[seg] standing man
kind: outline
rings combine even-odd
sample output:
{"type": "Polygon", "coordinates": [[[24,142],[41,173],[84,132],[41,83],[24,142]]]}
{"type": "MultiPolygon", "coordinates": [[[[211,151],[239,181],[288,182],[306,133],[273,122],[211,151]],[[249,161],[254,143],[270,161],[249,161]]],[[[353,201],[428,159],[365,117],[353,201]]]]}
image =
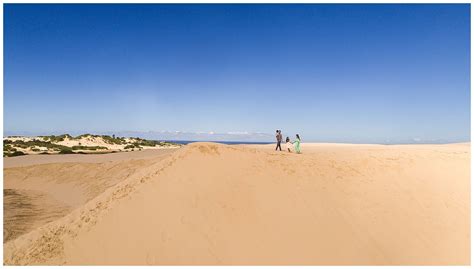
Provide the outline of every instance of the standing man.
{"type": "Polygon", "coordinates": [[[281,130],[276,130],[276,133],[277,145],[275,150],[278,150],[278,147],[281,152],[281,147],[282,137],[281,130]]]}

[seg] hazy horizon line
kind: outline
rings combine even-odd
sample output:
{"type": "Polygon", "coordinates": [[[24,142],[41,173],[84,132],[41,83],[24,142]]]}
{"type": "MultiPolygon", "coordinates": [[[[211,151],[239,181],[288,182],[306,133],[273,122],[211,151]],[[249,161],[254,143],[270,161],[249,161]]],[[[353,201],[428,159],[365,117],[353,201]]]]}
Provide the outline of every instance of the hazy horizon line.
{"type": "MultiPolygon", "coordinates": [[[[13,136],[22,136],[27,137],[38,136],[59,135],[68,134],[74,136],[85,134],[106,135],[115,135],[121,137],[138,137],[151,140],[157,140],[183,142],[245,142],[272,143],[275,139],[273,134],[261,132],[235,131],[224,132],[204,131],[113,131],[53,131],[49,132],[43,131],[4,131],[4,137],[13,136]]],[[[392,139],[376,138],[356,138],[352,139],[342,138],[316,138],[304,139],[304,135],[302,141],[308,143],[328,143],[351,144],[380,144],[384,145],[405,144],[443,144],[466,143],[470,143],[471,140],[437,138],[433,139],[413,137],[413,138],[392,139]]]]}

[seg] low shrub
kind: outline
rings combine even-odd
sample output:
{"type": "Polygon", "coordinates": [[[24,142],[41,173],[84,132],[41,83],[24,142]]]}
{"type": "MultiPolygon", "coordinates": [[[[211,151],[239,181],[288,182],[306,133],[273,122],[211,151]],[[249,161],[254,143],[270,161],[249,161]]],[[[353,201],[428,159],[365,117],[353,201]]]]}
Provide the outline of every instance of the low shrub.
{"type": "Polygon", "coordinates": [[[73,145],[72,150],[99,150],[103,149],[107,150],[108,149],[107,147],[99,146],[84,146],[78,145],[80,146],[74,146],[73,145]]]}
{"type": "Polygon", "coordinates": [[[9,144],[4,144],[3,151],[16,151],[16,148],[13,147],[9,144]]]}
{"type": "Polygon", "coordinates": [[[13,141],[11,145],[22,148],[35,147],[45,147],[49,149],[57,150],[70,149],[69,147],[55,144],[51,143],[53,142],[47,141],[35,140],[24,142],[26,141],[22,141],[18,140],[20,141],[13,141]]]}
{"type": "Polygon", "coordinates": [[[71,150],[73,149],[61,149],[59,152],[59,154],[73,154],[75,153],[71,150]]]}
{"type": "Polygon", "coordinates": [[[117,137],[118,138],[113,138],[113,137],[106,135],[102,135],[104,136],[101,136],[106,143],[112,144],[116,144],[120,145],[125,143],[125,140],[117,137]]]}
{"type": "Polygon", "coordinates": [[[71,139],[72,137],[71,135],[67,134],[62,134],[64,135],[54,136],[56,135],[46,136],[39,136],[44,140],[49,140],[51,142],[59,142],[64,141],[65,138],[67,138],[71,139]]]}
{"type": "Polygon", "coordinates": [[[19,156],[28,155],[21,151],[13,151],[15,152],[4,153],[4,156],[11,157],[19,156]]]}

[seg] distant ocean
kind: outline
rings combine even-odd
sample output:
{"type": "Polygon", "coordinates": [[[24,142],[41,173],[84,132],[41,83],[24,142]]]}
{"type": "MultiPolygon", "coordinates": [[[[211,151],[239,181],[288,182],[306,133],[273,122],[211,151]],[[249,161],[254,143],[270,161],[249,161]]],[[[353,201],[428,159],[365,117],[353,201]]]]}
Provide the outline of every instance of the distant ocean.
{"type": "MultiPolygon", "coordinates": [[[[353,142],[307,142],[310,143],[327,143],[358,144],[368,144],[391,145],[414,145],[421,144],[419,145],[428,144],[438,144],[461,143],[470,143],[470,141],[450,141],[446,140],[420,141],[412,141],[406,140],[408,141],[398,141],[390,143],[385,142],[387,143],[353,142]]],[[[257,142],[235,141],[202,141],[180,140],[154,140],[157,141],[163,141],[186,145],[187,144],[197,142],[207,142],[220,143],[229,145],[246,144],[253,144],[257,145],[259,144],[263,145],[270,144],[276,144],[276,142],[257,142]]]]}
{"type": "Polygon", "coordinates": [[[275,142],[255,142],[237,141],[196,141],[178,140],[158,140],[161,141],[169,142],[186,145],[187,144],[197,142],[207,142],[220,143],[229,145],[244,144],[263,144],[261,145],[268,144],[272,144],[275,142]]]}

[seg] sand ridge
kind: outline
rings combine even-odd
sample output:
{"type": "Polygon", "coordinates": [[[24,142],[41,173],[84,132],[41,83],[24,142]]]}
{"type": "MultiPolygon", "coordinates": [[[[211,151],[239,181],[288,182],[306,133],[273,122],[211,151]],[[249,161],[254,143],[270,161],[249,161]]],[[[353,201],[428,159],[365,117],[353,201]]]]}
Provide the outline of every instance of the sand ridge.
{"type": "Polygon", "coordinates": [[[272,151],[273,145],[261,146],[229,146],[213,143],[193,143],[154,163],[149,163],[70,214],[60,219],[4,244],[4,264],[189,264],[248,264],[287,265],[291,264],[340,265],[465,264],[470,262],[470,215],[469,172],[470,145],[387,146],[333,147],[329,145],[303,145],[301,155],[272,151]]]}
{"type": "MultiPolygon", "coordinates": [[[[111,203],[127,196],[134,188],[138,184],[143,183],[151,177],[147,175],[155,165],[147,169],[144,169],[129,177],[125,180],[106,190],[100,195],[86,203],[85,205],[73,211],[68,215],[58,220],[49,223],[4,245],[4,264],[15,264],[19,265],[34,264],[41,264],[49,260],[54,264],[63,264],[66,262],[60,259],[63,249],[63,241],[64,236],[75,237],[78,231],[96,223],[96,218],[107,209],[111,203]]],[[[162,170],[158,167],[158,172],[153,170],[155,174],[162,170]]],[[[169,166],[169,161],[164,164],[169,166]]],[[[157,165],[161,165],[160,161],[157,165]]]]}

